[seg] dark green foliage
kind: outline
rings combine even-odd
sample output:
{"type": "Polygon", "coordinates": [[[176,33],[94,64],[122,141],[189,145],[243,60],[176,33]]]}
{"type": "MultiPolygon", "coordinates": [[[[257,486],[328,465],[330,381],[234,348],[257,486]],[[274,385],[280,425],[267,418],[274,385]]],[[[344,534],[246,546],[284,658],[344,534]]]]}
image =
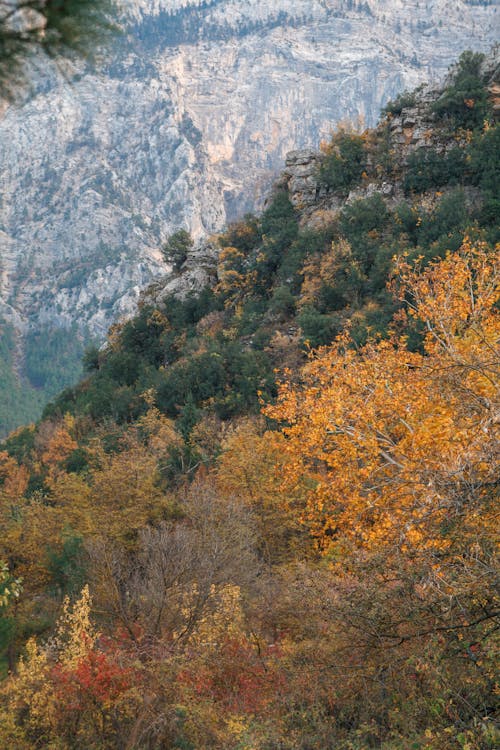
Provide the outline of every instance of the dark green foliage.
{"type": "Polygon", "coordinates": [[[396,225],[398,230],[407,242],[415,248],[414,255],[422,255],[429,259],[433,257],[442,257],[446,250],[456,250],[461,245],[465,229],[471,225],[472,221],[466,206],[464,193],[461,189],[457,189],[445,195],[435,203],[433,210],[428,212],[414,208],[407,204],[401,204],[396,211],[396,225]]]}
{"type": "Polygon", "coordinates": [[[85,373],[91,373],[99,369],[99,349],[96,345],[92,345],[85,350],[82,361],[83,369],[85,373]]]}
{"type": "Polygon", "coordinates": [[[259,245],[262,239],[262,233],[259,219],[252,214],[246,214],[242,221],[236,222],[230,225],[228,229],[224,234],[221,241],[222,247],[234,247],[241,251],[246,256],[259,245]]]}
{"type": "Polygon", "coordinates": [[[167,449],[167,455],[163,457],[159,465],[160,482],[170,487],[183,485],[186,481],[186,477],[190,478],[200,465],[201,461],[201,457],[199,453],[191,444],[189,440],[190,430],[179,430],[185,439],[184,443],[180,445],[176,444],[170,445],[167,449]]]}
{"type": "Polygon", "coordinates": [[[323,284],[321,287],[317,304],[318,312],[325,313],[329,311],[340,311],[359,302],[363,291],[365,278],[354,263],[343,265],[336,276],[334,286],[323,284]]]}
{"type": "Polygon", "coordinates": [[[5,665],[3,662],[5,655],[14,639],[16,632],[16,622],[15,618],[0,614],[0,679],[7,677],[8,668],[7,659],[5,659],[5,665]]]}
{"type": "Polygon", "coordinates": [[[7,436],[10,431],[18,426],[19,422],[29,422],[41,412],[41,399],[39,393],[28,385],[21,382],[16,375],[16,371],[19,367],[19,351],[14,328],[0,318],[0,439],[7,436]]]}
{"type": "MultiPolygon", "coordinates": [[[[460,246],[465,228],[470,221],[468,217],[465,202],[465,197],[463,191],[458,189],[442,197],[436,205],[433,211],[423,218],[418,233],[418,242],[425,247],[429,247],[442,237],[451,238],[452,234],[456,234],[456,241],[460,246]]],[[[449,250],[455,250],[459,248],[450,246],[449,250]]],[[[442,253],[436,253],[437,256],[442,253]]]]}
{"type": "Polygon", "coordinates": [[[388,102],[382,110],[382,114],[386,115],[390,114],[395,116],[400,115],[403,109],[411,107],[416,104],[416,91],[404,91],[393,100],[388,102]]]}
{"type": "Polygon", "coordinates": [[[20,463],[28,461],[30,455],[34,447],[35,439],[35,430],[29,427],[25,427],[10,435],[1,446],[0,450],[5,450],[20,463]]]}
{"type": "Polygon", "coordinates": [[[120,423],[130,421],[146,411],[147,407],[142,395],[154,382],[158,368],[167,362],[172,364],[179,357],[178,338],[187,333],[186,341],[193,335],[196,323],[216,306],[213,291],[207,290],[198,297],[192,295],[182,302],[175,299],[168,300],[168,319],[163,315],[155,315],[152,307],[143,307],[137,316],[123,325],[119,334],[120,344],[98,352],[98,370],[95,370],[96,352],[90,353],[89,359],[94,369],[92,376],[75,389],[68,389],[60,394],[56,401],[46,407],[43,414],[44,418],[58,418],[66,412],[86,414],[96,421],[110,418],[120,423]]]}
{"type": "Polygon", "coordinates": [[[301,272],[304,261],[309,256],[318,253],[322,253],[329,247],[334,236],[333,227],[318,231],[310,229],[303,229],[299,231],[297,237],[288,249],[283,253],[277,275],[279,280],[284,284],[286,284],[295,296],[299,293],[302,280],[301,272]]]}
{"type": "Polygon", "coordinates": [[[354,240],[375,231],[379,232],[383,230],[389,218],[389,211],[381,195],[377,193],[373,196],[369,198],[357,200],[346,206],[342,211],[339,226],[341,233],[350,240],[354,240]]]}
{"type": "Polygon", "coordinates": [[[165,373],[157,392],[157,403],[160,409],[172,417],[178,416],[187,400],[191,399],[193,403],[202,403],[206,401],[216,393],[223,391],[225,380],[224,364],[221,355],[216,351],[201,354],[175,364],[165,373]]]}
{"type": "Polygon", "coordinates": [[[190,233],[183,229],[180,229],[170,236],[165,244],[162,248],[162,255],[166,261],[174,266],[175,270],[180,271],[188,256],[189,251],[193,246],[194,243],[190,233]]]}
{"type": "Polygon", "coordinates": [[[197,424],[202,415],[202,411],[196,404],[192,392],[189,392],[187,396],[184,404],[180,410],[177,420],[176,427],[179,432],[187,442],[195,425],[197,424]]]}
{"type": "Polygon", "coordinates": [[[432,149],[422,148],[410,154],[404,181],[404,188],[406,193],[412,192],[421,193],[433,188],[459,183],[463,180],[467,167],[467,157],[464,149],[457,146],[445,153],[439,153],[432,149]]]}
{"type": "Polygon", "coordinates": [[[320,313],[316,308],[310,306],[303,309],[297,318],[297,321],[302,331],[304,341],[313,348],[331,343],[342,329],[342,320],[340,316],[336,315],[320,313]]]}
{"type": "Polygon", "coordinates": [[[380,177],[384,177],[389,180],[392,178],[396,164],[394,157],[394,152],[390,128],[388,122],[384,125],[379,125],[376,135],[372,158],[375,169],[375,173],[380,177]]]}
{"type": "Polygon", "coordinates": [[[161,378],[157,387],[157,406],[169,416],[178,417],[189,403],[191,411],[193,407],[212,406],[216,414],[223,419],[227,419],[238,414],[258,410],[258,391],[272,388],[272,374],[270,362],[263,352],[256,352],[250,349],[243,350],[239,342],[221,342],[213,345],[211,350],[178,362],[166,371],[161,378]]]}
{"type": "Polygon", "coordinates": [[[385,203],[378,193],[372,197],[355,201],[343,209],[339,223],[340,232],[348,239],[352,247],[354,257],[360,264],[362,272],[367,273],[372,266],[379,247],[384,237],[387,225],[391,223],[392,219],[385,203]]]}
{"type": "Polygon", "coordinates": [[[497,218],[500,216],[500,198],[487,197],[477,215],[477,220],[480,225],[486,227],[486,236],[489,242],[494,245],[500,241],[500,226],[497,218]]]}
{"type": "Polygon", "coordinates": [[[276,288],[269,305],[269,310],[273,316],[275,316],[282,321],[286,320],[292,317],[296,308],[296,300],[289,287],[284,285],[283,285],[276,288]]]}
{"type": "Polygon", "coordinates": [[[470,167],[472,182],[480,187],[484,192],[488,198],[500,198],[500,127],[495,127],[487,130],[486,132],[476,135],[469,149],[470,167]]]}
{"type": "Polygon", "coordinates": [[[51,582],[54,593],[59,596],[72,595],[76,594],[80,592],[86,580],[86,571],[84,562],[85,558],[82,538],[69,534],[63,541],[62,547],[56,550],[50,549],[47,550],[48,568],[51,575],[51,582]]]}
{"type": "Polygon", "coordinates": [[[173,330],[178,332],[189,329],[210,312],[214,310],[221,309],[221,303],[210,288],[206,287],[198,294],[191,294],[182,300],[171,297],[165,300],[166,315],[173,330]]]}
{"type": "Polygon", "coordinates": [[[141,361],[133,350],[129,350],[112,352],[108,356],[106,362],[106,376],[110,378],[114,382],[119,385],[124,385],[131,386],[137,379],[139,375],[141,361]]]}
{"type": "Polygon", "coordinates": [[[71,452],[71,453],[64,462],[64,468],[67,473],[83,473],[89,466],[89,456],[87,452],[84,448],[80,447],[71,452]]]}
{"type": "Polygon", "coordinates": [[[446,89],[432,107],[433,111],[440,120],[448,120],[453,127],[460,128],[475,129],[482,126],[485,120],[491,116],[491,109],[488,99],[488,94],[484,78],[480,69],[485,57],[482,53],[474,53],[468,50],[460,56],[456,71],[453,77],[453,81],[446,89]]]}
{"type": "Polygon", "coordinates": [[[421,220],[419,211],[408,203],[402,203],[397,208],[395,212],[395,219],[397,227],[396,232],[404,236],[404,239],[409,241],[414,247],[418,242],[418,230],[421,220]]]}
{"type": "Polygon", "coordinates": [[[283,248],[292,242],[297,237],[297,219],[295,211],[289,199],[288,194],[284,191],[278,191],[273,197],[272,201],[262,214],[261,221],[261,229],[263,237],[267,240],[272,240],[277,243],[280,243],[283,248]]]}
{"type": "Polygon", "coordinates": [[[14,0],[2,5],[0,12],[0,92],[3,97],[15,98],[21,88],[26,87],[28,72],[26,64],[34,54],[41,51],[52,58],[62,55],[71,58],[75,57],[91,58],[118,28],[111,20],[115,9],[113,0],[67,0],[56,2],[49,0],[14,0]]]}
{"type": "Polygon", "coordinates": [[[28,422],[39,416],[44,402],[58,394],[65,386],[75,383],[82,376],[81,358],[88,335],[73,329],[64,329],[44,328],[30,331],[23,342],[16,342],[14,330],[9,326],[0,326],[0,391],[2,395],[0,402],[0,438],[5,436],[23,420],[28,422]],[[21,370],[23,363],[27,379],[19,377],[15,374],[17,370],[21,370]]]}
{"type": "Polygon", "coordinates": [[[273,197],[272,201],[263,214],[261,220],[261,226],[263,246],[257,258],[255,265],[261,283],[267,284],[279,267],[284,253],[291,245],[298,236],[298,225],[296,213],[287,193],[279,190],[273,197]]]}
{"type": "Polygon", "coordinates": [[[52,396],[68,385],[76,382],[82,373],[81,361],[84,349],[85,334],[78,332],[75,327],[70,329],[56,328],[47,328],[35,330],[28,333],[25,340],[25,368],[26,374],[32,386],[37,389],[42,389],[48,397],[52,396]]]}
{"type": "Polygon", "coordinates": [[[238,335],[242,337],[252,336],[265,318],[269,303],[266,294],[265,298],[254,297],[246,301],[241,312],[241,314],[235,322],[238,335]]]}
{"type": "Polygon", "coordinates": [[[160,339],[165,329],[161,319],[159,319],[152,315],[153,310],[149,307],[145,307],[140,310],[138,315],[123,326],[120,337],[124,349],[137,357],[146,358],[148,362],[155,364],[161,360],[162,348],[160,339]]]}
{"type": "Polygon", "coordinates": [[[362,310],[362,314],[354,317],[350,329],[350,334],[352,339],[356,346],[362,346],[375,336],[387,337],[393,316],[398,307],[395,303],[390,294],[379,295],[380,304],[369,304],[362,310]]]}
{"type": "MultiPolygon", "coordinates": [[[[16,630],[16,620],[9,610],[9,605],[10,595],[8,595],[6,607],[0,605],[0,660],[4,656],[13,640],[16,630]]],[[[7,591],[11,590],[12,583],[15,583],[15,578],[6,571],[5,575],[0,580],[0,595],[4,595],[7,591]]],[[[0,661],[0,677],[3,676],[1,673],[3,671],[1,661],[0,661]]]]}
{"type": "Polygon", "coordinates": [[[363,139],[359,136],[340,131],[333,139],[329,152],[325,157],[320,168],[320,180],[326,187],[340,195],[347,195],[350,189],[359,183],[366,164],[366,157],[363,139]]]}

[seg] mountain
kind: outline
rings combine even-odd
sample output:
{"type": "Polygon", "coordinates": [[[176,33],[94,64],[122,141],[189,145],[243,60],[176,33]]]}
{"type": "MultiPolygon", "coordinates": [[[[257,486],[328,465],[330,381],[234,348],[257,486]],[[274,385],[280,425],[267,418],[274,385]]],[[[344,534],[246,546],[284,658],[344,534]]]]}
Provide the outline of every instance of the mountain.
{"type": "Polygon", "coordinates": [[[135,2],[124,20],[124,31],[101,74],[81,70],[71,86],[54,67],[39,85],[37,93],[18,107],[5,107],[0,123],[0,156],[2,167],[2,200],[0,214],[0,314],[3,318],[0,381],[6,396],[1,431],[36,415],[47,398],[78,376],[77,360],[87,342],[102,339],[110,323],[133,312],[141,288],[165,270],[159,247],[179,226],[190,230],[197,240],[223,227],[229,220],[262,204],[262,197],[289,150],[315,146],[343,118],[373,124],[382,105],[402,90],[440,75],[464,47],[487,48],[498,32],[497,7],[487,2],[357,2],[347,0],[207,1],[201,2],[135,2]]]}
{"type": "Polygon", "coordinates": [[[0,747],[103,748],[213,750],[317,750],[497,748],[498,524],[500,281],[500,74],[498,48],[488,56],[465,51],[442,85],[422,86],[387,103],[379,125],[360,134],[341,127],[321,149],[291,151],[260,212],[241,217],[218,235],[186,251],[185,234],[170,240],[175,267],[143,291],[135,315],[112,326],[105,345],[86,350],[84,379],[46,406],[42,420],[13,432],[0,447],[0,747]]]}
{"type": "MultiPolygon", "coordinates": [[[[198,420],[207,414],[226,420],[260,409],[260,397],[273,398],[276,376],[290,361],[296,370],[308,348],[330,344],[345,329],[359,346],[375,335],[386,337],[399,304],[388,284],[401,257],[424,263],[460,249],[467,233],[494,246],[498,242],[499,166],[498,85],[500,78],[500,50],[497,46],[488,56],[466,51],[441,86],[425,85],[388,103],[379,126],[360,134],[341,128],[320,151],[303,149],[289,152],[284,170],[276,180],[260,215],[246,214],[217,237],[191,248],[184,262],[149,285],[141,295],[136,315],[111,327],[107,346],[88,350],[85,361],[89,376],[74,388],[65,390],[44,412],[46,418],[60,419],[69,412],[100,422],[105,418],[123,423],[136,420],[154,401],[163,413],[176,419],[188,436],[198,420]]],[[[408,327],[412,347],[421,346],[421,333],[408,327]]]]}

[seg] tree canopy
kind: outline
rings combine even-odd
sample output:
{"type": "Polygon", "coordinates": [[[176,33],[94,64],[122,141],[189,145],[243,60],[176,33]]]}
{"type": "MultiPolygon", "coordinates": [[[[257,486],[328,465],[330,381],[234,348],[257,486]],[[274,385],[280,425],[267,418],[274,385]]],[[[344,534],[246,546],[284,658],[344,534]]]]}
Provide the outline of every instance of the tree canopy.
{"type": "Polygon", "coordinates": [[[87,58],[97,53],[99,47],[117,27],[112,19],[115,8],[114,0],[0,0],[0,95],[13,99],[19,90],[27,85],[30,77],[30,64],[36,68],[43,64],[44,57],[87,58]]]}

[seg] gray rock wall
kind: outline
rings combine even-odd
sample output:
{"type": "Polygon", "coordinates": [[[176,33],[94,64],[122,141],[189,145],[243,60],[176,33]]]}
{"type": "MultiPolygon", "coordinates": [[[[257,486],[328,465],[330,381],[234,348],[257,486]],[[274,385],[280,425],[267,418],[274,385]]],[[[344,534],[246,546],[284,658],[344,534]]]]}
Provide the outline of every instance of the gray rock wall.
{"type": "MultiPolygon", "coordinates": [[[[171,232],[184,226],[199,240],[222,227],[228,220],[262,205],[262,199],[290,149],[314,149],[342,119],[373,125],[383,104],[402,90],[440,76],[465,47],[486,49],[498,35],[497,8],[455,0],[379,0],[362,4],[343,0],[219,0],[204,11],[198,41],[175,46],[125,34],[113,52],[106,71],[99,75],[83,72],[71,86],[52,67],[40,85],[40,91],[20,107],[4,107],[0,119],[0,317],[12,322],[19,334],[17,368],[23,374],[23,331],[76,325],[83,335],[102,338],[113,321],[134,311],[141,288],[166,272],[159,248],[171,232]]],[[[162,8],[180,12],[181,5],[196,6],[197,2],[135,0],[130,21],[137,30],[160,21],[162,8]]],[[[304,196],[311,186],[310,166],[301,164],[302,174],[295,176],[304,196]]],[[[397,137],[405,137],[406,122],[397,137]]]]}

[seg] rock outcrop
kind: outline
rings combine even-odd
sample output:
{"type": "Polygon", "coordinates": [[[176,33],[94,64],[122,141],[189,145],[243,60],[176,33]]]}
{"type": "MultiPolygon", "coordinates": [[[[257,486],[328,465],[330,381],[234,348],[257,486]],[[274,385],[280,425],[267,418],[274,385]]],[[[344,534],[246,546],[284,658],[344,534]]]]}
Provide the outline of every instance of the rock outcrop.
{"type": "MultiPolygon", "coordinates": [[[[375,176],[373,160],[368,162],[367,174],[360,185],[350,191],[346,198],[341,198],[333,191],[329,191],[322,183],[319,170],[326,154],[308,149],[291,151],[286,155],[285,168],[274,186],[288,191],[291,203],[300,211],[303,224],[314,226],[318,223],[320,214],[326,212],[329,218],[344,205],[358,199],[370,197],[378,192],[391,207],[405,199],[403,181],[399,177],[404,171],[412,154],[421,151],[432,151],[444,153],[457,146],[466,146],[466,136],[465,132],[462,141],[450,140],[446,125],[439,128],[432,107],[451,80],[448,75],[440,85],[425,85],[415,91],[398,113],[383,119],[374,132],[375,136],[386,141],[386,149],[392,154],[393,170],[390,181],[375,176]]],[[[487,55],[483,67],[494,115],[498,106],[497,99],[500,81],[500,46],[496,45],[487,55]]],[[[470,190],[466,198],[473,201],[475,197],[470,190]]]]}
{"type": "Polygon", "coordinates": [[[217,280],[217,264],[219,249],[215,243],[208,241],[201,241],[189,252],[186,260],[179,272],[173,271],[149,285],[141,296],[141,302],[146,305],[163,305],[169,296],[174,296],[180,299],[184,299],[190,295],[200,293],[205,287],[214,285],[217,280]]]}
{"type": "MultiPolygon", "coordinates": [[[[0,208],[0,317],[12,324],[17,332],[17,368],[26,390],[45,387],[32,381],[24,363],[30,358],[30,333],[49,337],[61,327],[84,339],[102,339],[109,324],[134,310],[141,289],[166,271],[159,248],[173,230],[188,228],[197,241],[224,226],[228,219],[261,206],[263,197],[290,149],[312,149],[341,120],[362,118],[367,125],[374,125],[381,106],[400,91],[441,75],[465,47],[488,48],[497,35],[495,7],[462,1],[437,0],[430,15],[424,2],[387,0],[358,3],[351,0],[215,0],[203,4],[173,0],[136,0],[106,70],[99,75],[84,71],[71,86],[52,68],[35,95],[19,107],[4,108],[0,121],[0,162],[2,166],[2,200],[0,208]]],[[[295,184],[292,194],[307,202],[314,198],[314,166],[292,162],[295,184]]],[[[395,136],[406,137],[407,121],[395,136]]]]}

